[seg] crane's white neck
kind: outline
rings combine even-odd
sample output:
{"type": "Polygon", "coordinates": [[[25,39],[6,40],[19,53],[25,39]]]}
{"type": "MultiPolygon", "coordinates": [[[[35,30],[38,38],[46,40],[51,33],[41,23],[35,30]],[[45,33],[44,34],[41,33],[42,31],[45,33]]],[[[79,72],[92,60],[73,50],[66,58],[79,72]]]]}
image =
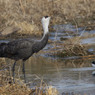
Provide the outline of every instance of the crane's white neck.
{"type": "Polygon", "coordinates": [[[43,17],[41,21],[42,23],[44,33],[42,39],[37,41],[38,42],[33,45],[33,50],[35,53],[39,51],[43,48],[44,48],[48,41],[48,34],[49,30],[48,29],[50,18],[51,17],[46,16],[44,17],[43,17]]]}
{"type": "Polygon", "coordinates": [[[41,20],[44,32],[44,34],[46,34],[50,31],[48,29],[50,18],[51,17],[43,17],[42,20],[41,20]]]}
{"type": "Polygon", "coordinates": [[[48,17],[43,17],[41,21],[42,23],[44,33],[42,38],[42,40],[45,36],[49,31],[48,27],[49,25],[50,17],[46,16],[48,17]]]}

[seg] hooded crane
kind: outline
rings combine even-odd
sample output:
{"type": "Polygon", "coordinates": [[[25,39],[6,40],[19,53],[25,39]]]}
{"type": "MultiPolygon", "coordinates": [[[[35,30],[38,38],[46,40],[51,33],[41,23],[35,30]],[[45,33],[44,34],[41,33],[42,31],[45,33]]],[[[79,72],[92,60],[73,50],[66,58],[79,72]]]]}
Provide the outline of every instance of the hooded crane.
{"type": "Polygon", "coordinates": [[[0,46],[0,57],[10,58],[16,61],[14,63],[12,69],[13,83],[14,81],[14,76],[15,72],[14,74],[16,62],[21,59],[23,63],[23,66],[22,71],[24,75],[25,82],[26,82],[25,71],[25,61],[30,57],[34,54],[32,53],[36,53],[38,52],[45,47],[48,41],[48,34],[49,30],[48,29],[50,18],[51,17],[45,16],[44,16],[41,21],[42,23],[44,33],[43,34],[43,38],[42,36],[41,40],[35,40],[27,38],[28,39],[19,39],[12,41],[11,41],[7,43],[1,43],[0,46]]]}

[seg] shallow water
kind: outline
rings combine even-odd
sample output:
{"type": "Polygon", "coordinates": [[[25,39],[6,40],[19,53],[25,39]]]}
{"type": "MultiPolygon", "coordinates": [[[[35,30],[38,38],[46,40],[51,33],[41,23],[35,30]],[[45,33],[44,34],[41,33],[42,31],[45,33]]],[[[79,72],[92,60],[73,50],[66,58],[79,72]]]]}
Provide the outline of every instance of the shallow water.
{"type": "MultiPolygon", "coordinates": [[[[42,79],[46,84],[51,85],[55,88],[61,93],[65,92],[66,93],[70,93],[72,92],[76,94],[78,93],[79,94],[81,93],[82,95],[84,94],[91,95],[95,95],[94,92],[95,94],[95,76],[92,75],[92,72],[95,71],[95,67],[94,69],[91,65],[91,61],[93,61],[92,59],[88,60],[84,59],[83,60],[81,59],[77,60],[79,59],[74,60],[70,59],[71,60],[63,59],[65,60],[60,59],[62,60],[54,60],[50,58],[45,58],[37,56],[35,58],[35,56],[31,58],[30,57],[29,61],[26,62],[26,73],[27,81],[32,81],[31,85],[29,86],[32,87],[33,87],[37,85],[41,82],[42,79]],[[39,60],[36,60],[37,59],[39,60]]],[[[19,67],[19,64],[18,65],[19,67]]],[[[22,74],[21,75],[22,77],[22,74]]]]}

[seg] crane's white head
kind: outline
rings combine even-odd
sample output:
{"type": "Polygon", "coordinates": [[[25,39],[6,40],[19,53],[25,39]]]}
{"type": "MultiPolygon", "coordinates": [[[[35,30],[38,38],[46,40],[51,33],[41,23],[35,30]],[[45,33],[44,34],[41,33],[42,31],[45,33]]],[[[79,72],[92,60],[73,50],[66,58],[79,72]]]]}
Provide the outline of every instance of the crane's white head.
{"type": "Polygon", "coordinates": [[[43,29],[45,34],[49,32],[48,28],[50,20],[50,17],[48,16],[44,16],[41,21],[42,23],[43,29]]]}

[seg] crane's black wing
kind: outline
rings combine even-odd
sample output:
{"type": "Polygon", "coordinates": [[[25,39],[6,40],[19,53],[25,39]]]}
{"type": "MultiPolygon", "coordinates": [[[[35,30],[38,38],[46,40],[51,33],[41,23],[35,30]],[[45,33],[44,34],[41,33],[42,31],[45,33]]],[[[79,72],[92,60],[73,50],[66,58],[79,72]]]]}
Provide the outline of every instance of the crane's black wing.
{"type": "Polygon", "coordinates": [[[28,40],[14,40],[16,41],[12,41],[7,44],[7,52],[12,53],[13,54],[22,49],[27,49],[32,47],[30,46],[32,46],[34,42],[32,43],[28,40]]]}
{"type": "Polygon", "coordinates": [[[21,39],[17,40],[11,41],[6,44],[2,44],[2,52],[4,53],[1,53],[2,58],[3,57],[7,57],[15,59],[24,59],[29,57],[30,55],[31,57],[32,51],[32,45],[36,42],[34,40],[24,39],[21,39]]]}

